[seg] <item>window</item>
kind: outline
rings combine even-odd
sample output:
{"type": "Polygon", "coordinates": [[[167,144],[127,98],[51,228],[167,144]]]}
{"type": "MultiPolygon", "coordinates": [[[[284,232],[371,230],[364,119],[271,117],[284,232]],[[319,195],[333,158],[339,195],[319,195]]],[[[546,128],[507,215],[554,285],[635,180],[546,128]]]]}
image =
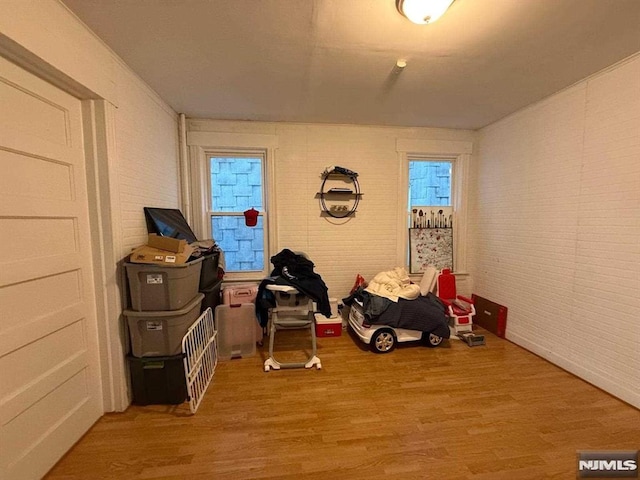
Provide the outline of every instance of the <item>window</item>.
{"type": "Polygon", "coordinates": [[[467,190],[469,183],[469,169],[474,144],[468,141],[423,139],[405,139],[397,138],[396,147],[401,163],[401,187],[407,193],[399,198],[400,211],[406,214],[398,217],[398,226],[400,233],[398,237],[398,262],[405,262],[411,259],[411,234],[421,232],[414,232],[409,228],[414,226],[413,210],[417,208],[418,221],[420,207],[423,207],[422,223],[431,226],[436,219],[447,223],[447,228],[454,224],[451,230],[453,257],[453,271],[457,274],[466,274],[467,251],[466,247],[467,233],[467,190]],[[431,215],[432,209],[434,213],[434,221],[431,215]],[[430,170],[427,174],[423,169],[430,170]]]}
{"type": "Polygon", "coordinates": [[[419,158],[408,156],[408,213],[410,230],[409,235],[409,264],[411,273],[423,273],[428,266],[434,266],[439,270],[444,268],[453,269],[454,252],[453,248],[453,236],[452,179],[453,164],[452,160],[419,158]]]}
{"type": "Polygon", "coordinates": [[[408,203],[410,212],[413,213],[413,208],[428,207],[451,207],[452,203],[451,194],[452,161],[448,160],[415,159],[410,157],[409,160],[408,203]]]}
{"type": "Polygon", "coordinates": [[[223,250],[225,257],[225,270],[235,278],[248,278],[252,276],[264,276],[266,272],[265,258],[267,250],[267,217],[265,195],[265,175],[266,155],[264,151],[243,152],[239,151],[219,152],[208,151],[209,185],[209,224],[211,236],[223,250]],[[253,208],[259,211],[257,225],[253,227],[246,226],[244,212],[253,208]]]}

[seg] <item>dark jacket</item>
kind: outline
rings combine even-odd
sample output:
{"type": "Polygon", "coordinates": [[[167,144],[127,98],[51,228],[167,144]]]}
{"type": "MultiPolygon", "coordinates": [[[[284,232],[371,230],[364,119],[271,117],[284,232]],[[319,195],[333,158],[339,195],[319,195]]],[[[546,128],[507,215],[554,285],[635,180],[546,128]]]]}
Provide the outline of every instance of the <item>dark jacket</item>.
{"type": "Polygon", "coordinates": [[[270,276],[261,282],[258,289],[256,301],[256,314],[261,325],[266,327],[268,315],[268,308],[275,307],[275,300],[266,287],[269,283],[283,284],[292,286],[315,301],[317,305],[317,311],[327,317],[331,317],[331,309],[328,294],[328,289],[320,275],[314,272],[314,263],[307,258],[288,249],[285,249],[271,257],[271,263],[275,266],[270,276]]]}

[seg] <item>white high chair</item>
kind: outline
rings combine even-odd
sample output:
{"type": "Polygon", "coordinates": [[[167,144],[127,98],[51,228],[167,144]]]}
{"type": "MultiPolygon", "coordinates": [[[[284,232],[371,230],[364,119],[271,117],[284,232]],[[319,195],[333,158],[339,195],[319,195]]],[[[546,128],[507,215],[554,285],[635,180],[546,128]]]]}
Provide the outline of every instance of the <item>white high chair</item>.
{"type": "Polygon", "coordinates": [[[282,368],[311,368],[315,366],[321,370],[321,361],[316,355],[316,346],[315,323],[313,304],[312,299],[303,294],[293,287],[288,285],[269,284],[265,288],[274,294],[276,306],[271,309],[271,317],[269,323],[269,357],[264,363],[264,371],[267,372],[271,369],[278,370],[282,368]],[[275,359],[273,349],[277,330],[294,329],[306,329],[310,329],[312,348],[312,352],[308,359],[302,362],[281,362],[275,359]]]}

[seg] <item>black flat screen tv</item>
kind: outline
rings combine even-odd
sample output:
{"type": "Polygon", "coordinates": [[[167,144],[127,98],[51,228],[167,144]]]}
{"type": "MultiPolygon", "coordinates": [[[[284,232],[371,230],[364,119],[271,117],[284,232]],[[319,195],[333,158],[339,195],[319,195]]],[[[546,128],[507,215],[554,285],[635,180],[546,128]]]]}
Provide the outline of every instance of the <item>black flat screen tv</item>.
{"type": "Polygon", "coordinates": [[[183,239],[190,243],[198,241],[196,236],[187,222],[182,213],[179,209],[173,209],[150,207],[144,207],[145,216],[146,220],[148,233],[155,233],[159,235],[179,239],[183,239]]]}

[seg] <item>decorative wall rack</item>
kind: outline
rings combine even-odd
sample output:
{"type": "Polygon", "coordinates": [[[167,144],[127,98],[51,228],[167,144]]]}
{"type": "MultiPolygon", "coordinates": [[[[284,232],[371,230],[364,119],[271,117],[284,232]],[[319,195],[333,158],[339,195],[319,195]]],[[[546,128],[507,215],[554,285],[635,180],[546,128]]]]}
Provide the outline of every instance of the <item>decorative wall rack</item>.
{"type": "Polygon", "coordinates": [[[315,195],[320,199],[321,215],[336,218],[345,218],[355,215],[362,195],[358,180],[358,173],[343,167],[332,166],[327,168],[322,174],[322,181],[320,191],[315,195]]]}

